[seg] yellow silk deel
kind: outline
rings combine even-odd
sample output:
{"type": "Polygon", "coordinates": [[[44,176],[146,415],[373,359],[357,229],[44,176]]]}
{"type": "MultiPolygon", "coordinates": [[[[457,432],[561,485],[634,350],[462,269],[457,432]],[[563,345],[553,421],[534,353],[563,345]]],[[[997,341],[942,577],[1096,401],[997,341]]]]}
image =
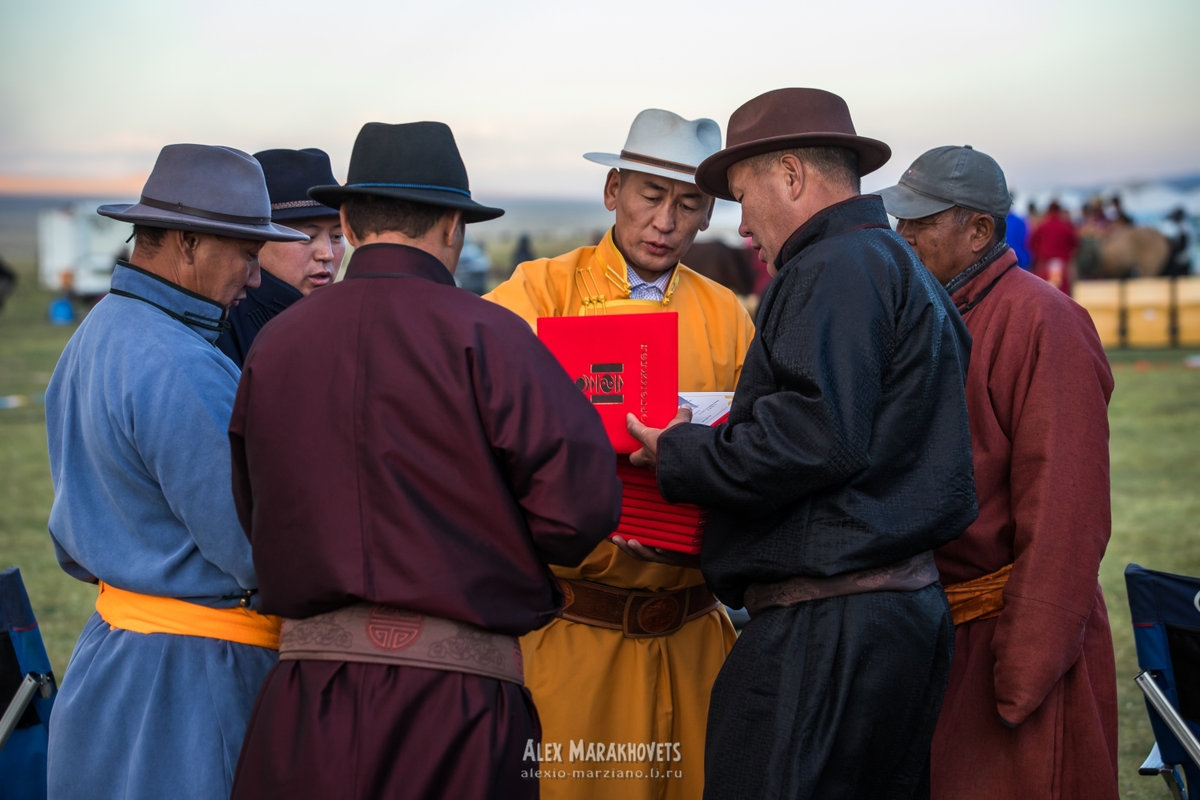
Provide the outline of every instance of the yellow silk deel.
{"type": "MultiPolygon", "coordinates": [[[[561,744],[562,763],[530,763],[531,769],[565,770],[566,778],[546,777],[540,782],[543,800],[635,800],[700,798],[703,788],[704,741],[711,686],[737,636],[722,609],[689,622],[677,632],[659,638],[631,639],[616,631],[560,619],[521,638],[526,680],[541,717],[544,742],[561,744]],[[680,760],[629,761],[629,744],[669,742],[680,760]],[[572,743],[581,743],[585,754],[604,748],[604,761],[570,761],[572,743]],[[614,777],[640,770],[647,778],[614,777]],[[618,760],[608,762],[609,744],[618,760]]],[[[612,240],[611,229],[597,246],[581,248],[559,257],[525,262],[486,298],[515,312],[536,329],[538,317],[678,311],[680,392],[733,391],[755,328],[733,292],[681,265],[676,267],[663,301],[630,300],[626,262],[612,240]]],[[[555,575],[632,589],[673,591],[704,583],[698,570],[637,561],[605,540],[575,569],[552,567],[555,575]]]]}

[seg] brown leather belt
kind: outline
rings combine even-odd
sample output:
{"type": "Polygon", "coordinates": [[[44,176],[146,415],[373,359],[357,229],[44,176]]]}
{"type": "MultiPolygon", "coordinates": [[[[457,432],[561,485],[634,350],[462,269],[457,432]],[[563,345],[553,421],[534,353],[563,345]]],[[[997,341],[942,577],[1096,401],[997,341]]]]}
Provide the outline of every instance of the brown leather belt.
{"type": "Polygon", "coordinates": [[[887,591],[915,591],[938,582],[939,575],[932,552],[928,551],[885,567],[825,577],[796,577],[773,584],[751,584],[745,591],[744,604],[748,614],[754,616],[769,608],[794,606],[809,601],[856,594],[887,591]]]}
{"type": "Polygon", "coordinates": [[[664,636],[679,630],[685,623],[705,615],[718,608],[720,603],[705,584],[673,592],[657,592],[625,589],[582,580],[558,579],[567,602],[559,616],[568,620],[597,627],[622,631],[627,638],[642,638],[664,636]]]}

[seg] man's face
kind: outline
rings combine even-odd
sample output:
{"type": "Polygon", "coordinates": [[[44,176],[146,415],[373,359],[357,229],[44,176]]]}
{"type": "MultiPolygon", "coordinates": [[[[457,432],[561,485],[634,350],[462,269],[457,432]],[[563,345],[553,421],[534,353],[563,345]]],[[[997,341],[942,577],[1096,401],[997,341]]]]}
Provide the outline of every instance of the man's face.
{"type": "Polygon", "coordinates": [[[336,276],[345,253],[345,245],[340,218],[336,216],[329,216],[286,221],[281,224],[311,236],[309,242],[269,242],[262,247],[259,256],[262,268],[306,295],[314,289],[331,283],[336,276]]]}
{"type": "Polygon", "coordinates": [[[896,231],[912,246],[918,257],[933,276],[944,285],[977,260],[977,254],[972,248],[972,225],[958,223],[955,219],[955,209],[951,209],[921,218],[908,220],[900,219],[896,231]]]}
{"type": "Polygon", "coordinates": [[[605,206],[616,213],[614,236],[618,248],[633,268],[650,273],[660,273],[675,267],[693,242],[698,232],[707,228],[713,202],[693,184],[630,170],[614,170],[609,173],[605,188],[605,206]]]}
{"type": "Polygon", "coordinates": [[[741,222],[738,233],[744,238],[749,238],[760,259],[766,263],[771,274],[775,274],[774,259],[795,229],[795,223],[785,212],[791,203],[791,199],[787,192],[787,183],[778,165],[760,171],[750,161],[741,161],[730,166],[726,172],[731,195],[741,206],[741,222]]]}
{"type": "Polygon", "coordinates": [[[263,243],[259,241],[204,234],[198,236],[195,258],[195,292],[228,308],[246,296],[246,288],[257,288],[260,284],[260,268],[258,256],[263,243]]]}

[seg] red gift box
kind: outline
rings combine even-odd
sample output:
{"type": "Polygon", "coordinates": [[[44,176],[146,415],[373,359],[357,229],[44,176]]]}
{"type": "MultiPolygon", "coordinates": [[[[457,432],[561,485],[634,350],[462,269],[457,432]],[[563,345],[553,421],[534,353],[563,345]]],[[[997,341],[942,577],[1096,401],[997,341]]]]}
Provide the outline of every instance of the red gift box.
{"type": "Polygon", "coordinates": [[[627,431],[626,415],[632,413],[649,427],[662,428],[673,419],[678,410],[678,315],[675,311],[645,314],[539,318],[537,328],[539,337],[600,414],[610,441],[619,454],[633,453],[642,446],[627,431]]]}

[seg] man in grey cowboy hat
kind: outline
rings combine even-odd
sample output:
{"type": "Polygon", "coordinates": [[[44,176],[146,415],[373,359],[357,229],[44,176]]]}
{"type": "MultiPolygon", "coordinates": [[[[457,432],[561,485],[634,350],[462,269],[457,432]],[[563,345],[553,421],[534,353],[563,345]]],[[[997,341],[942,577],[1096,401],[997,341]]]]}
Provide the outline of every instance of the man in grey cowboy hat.
{"type": "Polygon", "coordinates": [[[646,429],[631,417],[630,429],[646,444],[634,460],[657,465],[659,483],[667,500],[704,504],[712,509],[701,555],[704,575],[720,599],[753,615],[714,685],[706,749],[706,798],[915,798],[928,794],[929,745],[950,668],[954,629],[931,551],[957,537],[976,515],[964,381],[970,340],[955,308],[900,236],[890,229],[880,198],[859,196],[859,176],[883,165],[891,153],[884,143],[857,135],[843,99],[816,89],[781,89],[753,99],[732,114],[726,148],[700,164],[696,181],[703,190],[742,204],[742,232],[778,274],[761,302],[758,335],[751,346],[727,423],[715,429],[689,424],[686,412],[665,432],[646,429]]]}
{"type": "Polygon", "coordinates": [[[342,282],[311,295],[264,328],[247,360],[231,424],[235,499],[252,543],[265,611],[285,617],[278,668],[267,678],[242,753],[233,795],[238,798],[524,798],[537,796],[537,715],[524,682],[517,637],[552,621],[563,597],[545,564],[577,565],[616,525],[621,501],[613,451],[597,415],[560,366],[517,316],[453,284],[466,224],[498,218],[503,212],[475,202],[451,130],[442,123],[366,124],[354,144],[347,185],[314,187],[310,196],[340,210],[343,229],[355,249],[342,282]]]}
{"type": "Polygon", "coordinates": [[[1019,268],[1016,254],[1006,241],[1004,224],[1011,203],[1004,174],[994,159],[970,147],[943,146],[921,155],[894,185],[881,193],[886,210],[900,220],[898,230],[955,302],[973,338],[967,385],[979,517],[960,538],[934,551],[956,623],[954,667],[932,746],[931,789],[933,798],[1018,798],[1082,797],[1114,800],[1118,797],[1116,689],[1112,639],[1098,571],[1111,532],[1107,405],[1114,385],[1107,359],[1088,312],[1052,285],[1019,268]]]}
{"type": "Polygon", "coordinates": [[[315,289],[333,283],[345,254],[345,243],[338,210],[312,200],[306,193],[310,187],[336,183],[327,153],[315,148],[300,150],[273,149],[257,153],[253,156],[262,166],[271,198],[271,219],[308,235],[308,241],[268,243],[259,252],[261,284],[247,291],[247,297],[231,310],[228,316],[230,327],[217,341],[217,347],[241,367],[257,333],[272,318],[315,289]]]}
{"type": "MultiPolygon", "coordinates": [[[[632,761],[626,766],[662,776],[632,783],[597,777],[543,780],[543,798],[678,798],[699,796],[703,787],[703,735],[711,686],[736,636],[727,616],[705,586],[696,557],[684,558],[617,537],[601,543],[578,567],[555,567],[555,575],[571,591],[562,617],[523,638],[527,681],[537,703],[547,741],[677,742],[681,757],[669,763],[632,761]],[[634,595],[647,602],[674,604],[689,611],[653,630],[631,630],[625,622],[625,601],[634,595]],[[635,704],[613,703],[613,696],[631,694],[645,699],[635,704]],[[670,681],[650,677],[670,674],[670,681]]],[[[538,317],[606,313],[678,312],[680,392],[731,392],[736,385],[754,329],[749,316],[732,292],[679,263],[699,232],[706,229],[714,201],[694,184],[695,166],[720,149],[720,128],[710,119],[687,120],[666,110],[650,109],[637,114],[621,154],[589,153],[584,158],[610,167],[604,186],[605,205],[615,213],[615,223],[599,244],[553,258],[525,262],[487,298],[511,309],[536,328],[538,317]]]]}
{"type": "Polygon", "coordinates": [[[277,658],[277,622],[258,614],[257,582],[250,547],[240,529],[230,489],[228,424],[240,371],[214,347],[228,309],[259,283],[258,252],[264,241],[305,241],[306,235],[271,223],[270,199],[259,164],[249,155],[229,148],[181,144],[164,147],[136,205],[102,206],[98,213],[134,224],[136,244],[131,257],[114,268],[111,292],[87,316],[64,349],[46,393],[49,456],[55,495],[48,526],[60,564],[71,577],[100,586],[97,609],[79,638],[55,706],[48,753],[49,797],[214,798],[228,795],[236,759],[258,687],[277,658]]]}

